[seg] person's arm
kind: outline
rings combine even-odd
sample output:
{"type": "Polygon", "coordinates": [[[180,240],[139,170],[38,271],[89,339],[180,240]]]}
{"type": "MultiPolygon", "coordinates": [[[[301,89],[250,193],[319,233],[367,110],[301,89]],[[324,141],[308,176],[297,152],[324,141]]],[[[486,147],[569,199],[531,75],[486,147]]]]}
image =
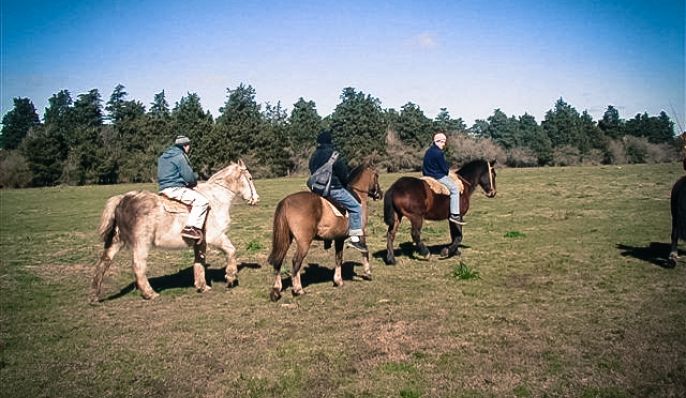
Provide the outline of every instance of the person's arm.
{"type": "Polygon", "coordinates": [[[192,188],[197,185],[197,178],[190,165],[186,156],[184,155],[179,157],[178,168],[180,174],[182,178],[186,183],[187,186],[192,188]]]}
{"type": "Polygon", "coordinates": [[[339,157],[336,161],[333,166],[333,171],[343,187],[347,187],[349,178],[349,169],[345,161],[341,158],[340,154],[339,157]]]}

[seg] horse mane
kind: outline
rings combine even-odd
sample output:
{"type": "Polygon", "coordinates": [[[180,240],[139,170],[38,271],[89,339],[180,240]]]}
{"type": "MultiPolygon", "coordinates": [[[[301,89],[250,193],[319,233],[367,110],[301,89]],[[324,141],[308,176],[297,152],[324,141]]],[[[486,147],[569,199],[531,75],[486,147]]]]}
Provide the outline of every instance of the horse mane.
{"type": "Polygon", "coordinates": [[[230,163],[230,164],[211,175],[208,179],[207,182],[213,182],[217,180],[218,179],[223,179],[230,168],[237,165],[237,163],[233,162],[230,163]]]}
{"type": "Polygon", "coordinates": [[[364,170],[368,167],[366,163],[362,163],[351,170],[349,174],[349,184],[351,184],[359,179],[361,175],[363,170],[364,170]]]}
{"type": "Polygon", "coordinates": [[[463,166],[457,170],[457,173],[464,178],[473,177],[476,172],[480,169],[484,167],[488,168],[488,162],[483,159],[476,159],[467,163],[463,166]]]}

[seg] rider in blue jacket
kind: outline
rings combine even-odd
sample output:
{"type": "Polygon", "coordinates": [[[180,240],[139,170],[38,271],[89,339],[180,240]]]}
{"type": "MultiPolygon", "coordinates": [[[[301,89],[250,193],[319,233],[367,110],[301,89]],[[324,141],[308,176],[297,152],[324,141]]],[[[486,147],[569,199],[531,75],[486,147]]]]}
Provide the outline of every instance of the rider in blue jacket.
{"type": "Polygon", "coordinates": [[[449,167],[445,158],[444,149],[447,139],[446,135],[442,133],[438,133],[434,135],[432,144],[425,154],[423,161],[423,165],[422,172],[424,176],[428,176],[437,180],[448,188],[450,192],[450,212],[449,221],[459,225],[464,225],[465,223],[460,212],[460,191],[457,185],[449,175],[449,167]]]}
{"type": "Polygon", "coordinates": [[[182,237],[200,241],[204,238],[202,232],[210,202],[201,194],[193,189],[197,184],[197,175],[191,167],[187,155],[190,150],[190,138],[181,135],[176,137],[175,143],[162,154],[158,161],[158,175],[159,193],[170,198],[192,206],[186,225],[181,232],[182,237]]]}

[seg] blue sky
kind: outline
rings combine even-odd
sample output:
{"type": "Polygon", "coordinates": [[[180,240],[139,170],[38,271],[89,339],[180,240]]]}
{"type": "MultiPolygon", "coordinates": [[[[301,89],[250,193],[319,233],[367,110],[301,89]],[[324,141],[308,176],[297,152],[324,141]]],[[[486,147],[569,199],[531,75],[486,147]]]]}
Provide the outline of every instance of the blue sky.
{"type": "Polygon", "coordinates": [[[445,107],[453,118],[462,117],[468,125],[492,115],[497,107],[509,115],[532,114],[539,123],[560,96],[580,112],[587,110],[598,121],[609,104],[615,106],[625,120],[644,112],[654,116],[664,109],[674,121],[685,123],[685,1],[458,1],[328,1],[144,1],[65,1],[1,0],[1,115],[12,109],[14,97],[29,97],[42,117],[50,96],[65,88],[73,97],[97,87],[106,103],[116,84],[123,84],[130,96],[149,107],[155,93],[164,90],[171,107],[190,91],[199,94],[203,107],[216,116],[227,97],[226,91],[242,83],[253,85],[258,103],[281,103],[289,112],[299,97],[314,101],[321,116],[329,115],[340,101],[342,88],[351,87],[380,99],[382,107],[399,109],[408,102],[416,103],[430,119],[445,107]]]}

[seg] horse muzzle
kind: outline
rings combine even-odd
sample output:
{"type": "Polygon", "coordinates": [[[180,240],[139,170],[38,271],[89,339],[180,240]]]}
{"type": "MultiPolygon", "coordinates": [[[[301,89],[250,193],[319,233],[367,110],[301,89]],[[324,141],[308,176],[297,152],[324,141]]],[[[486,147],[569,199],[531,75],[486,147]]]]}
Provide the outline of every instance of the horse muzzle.
{"type": "Polygon", "coordinates": [[[259,201],[259,195],[255,195],[257,196],[253,196],[247,199],[246,199],[249,205],[253,206],[257,204],[259,201]]]}
{"type": "Polygon", "coordinates": [[[494,198],[496,195],[496,190],[492,190],[490,191],[485,193],[485,195],[489,198],[494,198]]]}

